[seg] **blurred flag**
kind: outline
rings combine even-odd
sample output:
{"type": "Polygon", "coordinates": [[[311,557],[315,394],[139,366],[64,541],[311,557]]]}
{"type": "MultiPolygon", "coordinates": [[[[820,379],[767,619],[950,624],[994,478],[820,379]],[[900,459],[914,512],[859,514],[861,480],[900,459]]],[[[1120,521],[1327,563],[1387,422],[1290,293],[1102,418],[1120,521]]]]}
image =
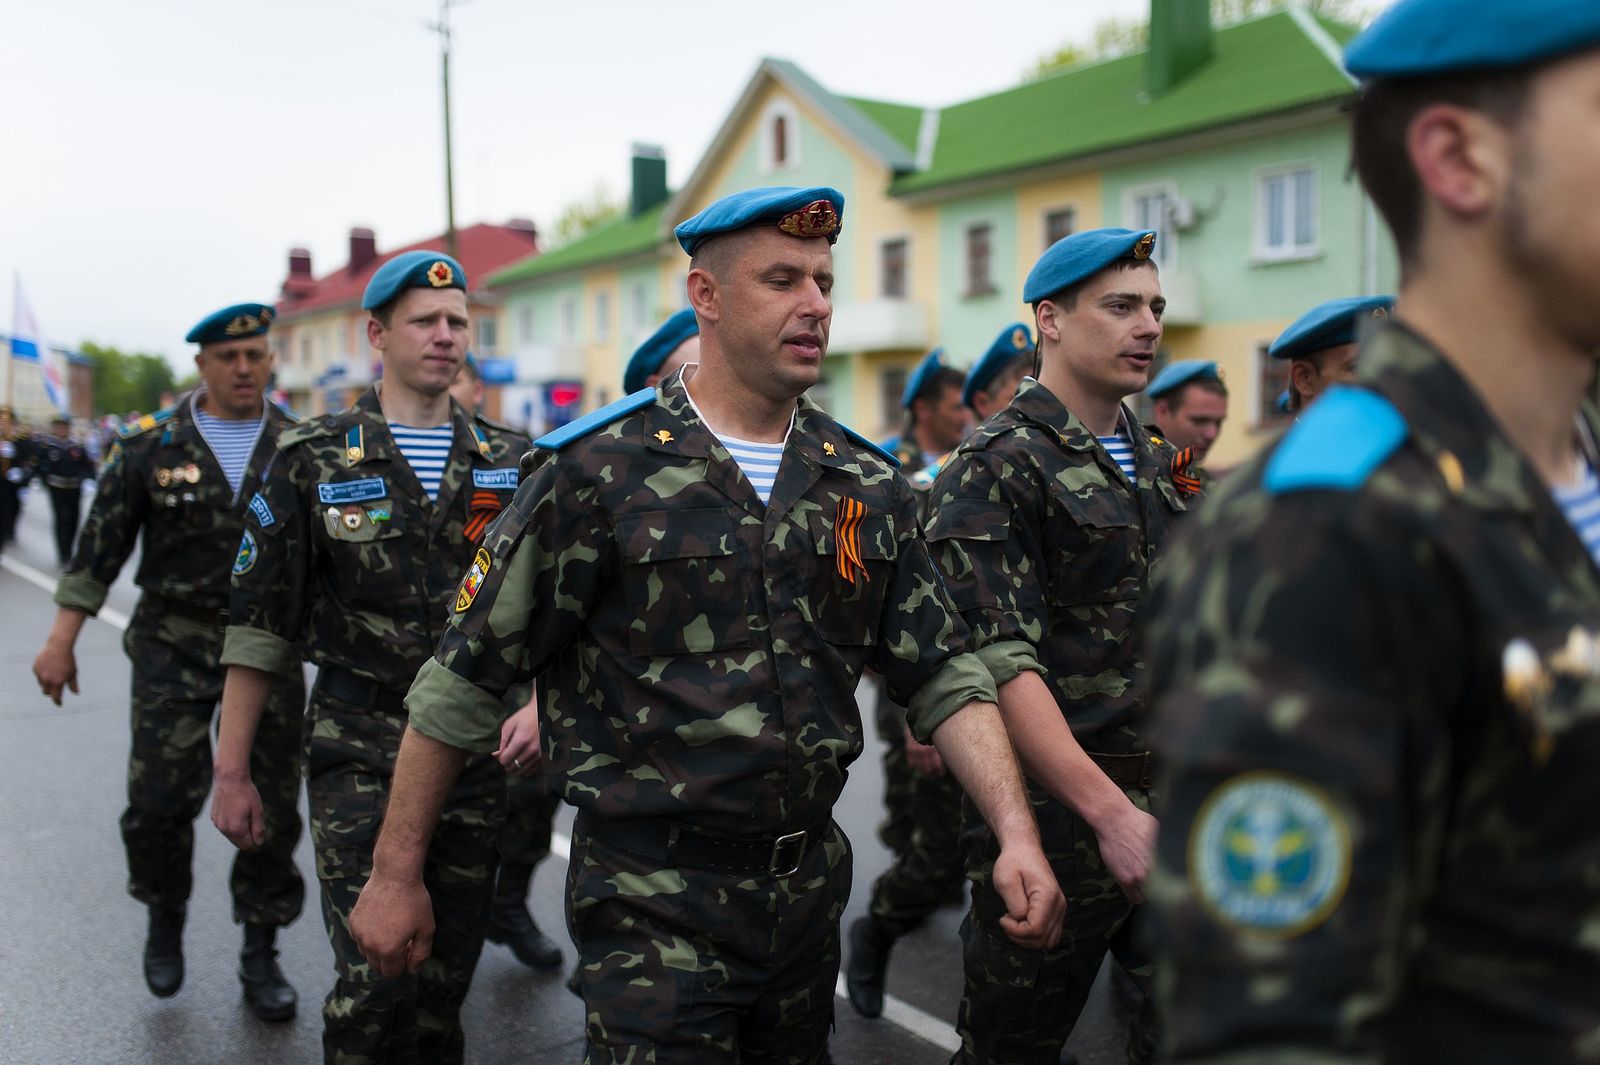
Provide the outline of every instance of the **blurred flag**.
{"type": "Polygon", "coordinates": [[[14,299],[14,318],[11,341],[12,356],[18,360],[38,362],[49,402],[60,412],[68,414],[67,395],[60,357],[49,348],[23,292],[19,273],[15,276],[14,299]]]}

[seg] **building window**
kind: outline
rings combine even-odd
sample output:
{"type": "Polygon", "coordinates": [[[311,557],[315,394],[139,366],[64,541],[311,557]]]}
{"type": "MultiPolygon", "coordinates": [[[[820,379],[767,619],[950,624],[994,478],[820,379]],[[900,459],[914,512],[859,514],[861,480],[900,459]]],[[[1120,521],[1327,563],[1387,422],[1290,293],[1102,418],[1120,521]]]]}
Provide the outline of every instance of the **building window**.
{"type": "Polygon", "coordinates": [[[881,293],[883,297],[893,299],[904,299],[907,294],[907,240],[903,238],[895,238],[881,242],[881,293]]]}
{"type": "Polygon", "coordinates": [[[569,344],[577,341],[578,323],[578,298],[574,296],[566,296],[561,302],[561,341],[569,344]]]}
{"type": "Polygon", "coordinates": [[[492,357],[495,353],[497,341],[497,323],[494,318],[485,316],[477,320],[476,355],[482,358],[492,357]]]}
{"type": "Polygon", "coordinates": [[[649,323],[648,297],[646,287],[642,284],[635,284],[630,291],[631,309],[631,329],[635,331],[641,331],[648,327],[649,323]]]}
{"type": "Polygon", "coordinates": [[[310,366],[313,362],[313,345],[311,336],[308,335],[301,338],[300,343],[300,360],[303,365],[310,366]]]}
{"type": "Polygon", "coordinates": [[[990,295],[996,291],[992,277],[992,244],[993,226],[987,222],[967,226],[965,237],[966,251],[966,275],[967,285],[966,296],[990,295]]]}
{"type": "Polygon", "coordinates": [[[791,102],[779,98],[766,109],[761,124],[760,168],[764,173],[793,168],[800,163],[799,125],[798,118],[791,102]]]}
{"type": "Polygon", "coordinates": [[[1300,258],[1318,253],[1319,239],[1317,220],[1317,184],[1315,167],[1308,165],[1263,172],[1258,175],[1256,189],[1256,256],[1263,259],[1300,258]]]}
{"type": "Polygon", "coordinates": [[[1288,413],[1279,409],[1279,399],[1289,386],[1290,370],[1290,360],[1273,358],[1267,353],[1271,342],[1264,341],[1257,343],[1256,350],[1258,393],[1258,408],[1256,412],[1256,424],[1264,426],[1282,422],[1291,417],[1288,413]]]}
{"type": "Polygon", "coordinates": [[[1176,199],[1175,189],[1170,185],[1159,185],[1131,191],[1128,195],[1127,212],[1130,228],[1138,230],[1153,230],[1158,233],[1151,258],[1161,267],[1168,267],[1174,259],[1175,241],[1175,232],[1168,222],[1172,205],[1176,199]]]}
{"type": "Polygon", "coordinates": [[[904,368],[885,369],[880,377],[880,424],[895,432],[899,430],[903,417],[901,401],[908,377],[908,370],[904,368]]]}
{"type": "Polygon", "coordinates": [[[604,341],[609,338],[611,313],[609,292],[602,291],[595,294],[594,304],[595,318],[594,336],[596,341],[604,341]]]}
{"type": "Polygon", "coordinates": [[[534,314],[532,305],[528,304],[519,308],[518,315],[518,325],[519,343],[528,344],[534,340],[534,314]]]}
{"type": "Polygon", "coordinates": [[[1048,248],[1060,240],[1074,232],[1075,226],[1075,210],[1069,207],[1047,211],[1044,215],[1044,224],[1043,247],[1048,248]]]}

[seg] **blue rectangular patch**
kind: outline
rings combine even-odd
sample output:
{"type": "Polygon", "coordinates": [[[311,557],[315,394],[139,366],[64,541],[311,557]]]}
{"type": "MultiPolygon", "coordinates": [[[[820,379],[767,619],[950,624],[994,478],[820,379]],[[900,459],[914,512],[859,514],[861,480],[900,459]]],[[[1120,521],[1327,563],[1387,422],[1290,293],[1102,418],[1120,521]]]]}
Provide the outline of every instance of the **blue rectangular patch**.
{"type": "Polygon", "coordinates": [[[318,483],[317,488],[319,501],[324,504],[339,504],[354,503],[383,498],[388,495],[384,477],[374,477],[356,480],[328,483],[318,483]]]}
{"type": "Polygon", "coordinates": [[[518,468],[507,468],[473,469],[473,487],[483,489],[514,489],[518,487],[518,468]]]}
{"type": "Polygon", "coordinates": [[[249,508],[263,529],[275,523],[275,518],[269,506],[261,494],[257,491],[250,500],[249,508]]]}

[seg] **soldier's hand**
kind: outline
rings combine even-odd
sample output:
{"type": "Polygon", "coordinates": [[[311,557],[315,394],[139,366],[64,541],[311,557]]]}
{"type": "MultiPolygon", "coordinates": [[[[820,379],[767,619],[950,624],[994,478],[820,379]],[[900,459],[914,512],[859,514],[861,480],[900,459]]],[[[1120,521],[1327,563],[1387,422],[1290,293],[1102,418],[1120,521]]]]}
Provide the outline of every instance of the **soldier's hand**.
{"type": "Polygon", "coordinates": [[[430,898],[420,879],[393,880],[374,873],[361,892],[350,919],[351,934],[368,962],[386,979],[418,971],[430,954],[435,927],[430,898]]]}
{"type": "Polygon", "coordinates": [[[494,754],[507,773],[518,776],[530,776],[539,769],[542,758],[536,696],[502,723],[501,746],[494,754]]]}
{"type": "Polygon", "coordinates": [[[71,645],[62,645],[50,640],[34,659],[33,672],[43,693],[58,706],[62,705],[63,689],[69,690],[75,694],[79,693],[75,655],[71,645]]]}
{"type": "Polygon", "coordinates": [[[1136,904],[1143,901],[1142,886],[1153,860],[1158,826],[1157,819],[1129,803],[1121,815],[1104,830],[1096,830],[1103,862],[1125,895],[1136,904]]]}
{"type": "Polygon", "coordinates": [[[1019,846],[1004,848],[995,863],[992,883],[1008,911],[1000,920],[1001,929],[1019,946],[1039,950],[1051,949],[1058,945],[1068,902],[1036,841],[1025,847],[1019,846]]]}
{"type": "Polygon", "coordinates": [[[265,832],[263,808],[258,790],[247,775],[242,777],[219,773],[216,777],[212,796],[211,819],[219,831],[241,850],[248,851],[256,849],[264,843],[265,832]]]}
{"type": "Polygon", "coordinates": [[[944,776],[946,772],[943,761],[936,748],[918,741],[907,726],[904,731],[904,746],[907,762],[914,771],[924,774],[939,777],[944,776]]]}

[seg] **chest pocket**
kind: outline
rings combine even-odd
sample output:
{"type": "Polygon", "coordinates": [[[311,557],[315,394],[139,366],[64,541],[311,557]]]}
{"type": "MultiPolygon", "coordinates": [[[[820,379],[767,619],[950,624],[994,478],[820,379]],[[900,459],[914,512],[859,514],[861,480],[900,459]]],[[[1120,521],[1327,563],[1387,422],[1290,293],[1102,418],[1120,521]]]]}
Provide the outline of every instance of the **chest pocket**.
{"type": "Polygon", "coordinates": [[[1120,492],[1099,490],[1086,496],[1072,495],[1054,502],[1046,521],[1048,579],[1046,600],[1052,607],[1068,607],[1122,601],[1139,597],[1145,571],[1143,531],[1132,503],[1120,492]]]}
{"type": "Polygon", "coordinates": [[[841,561],[841,545],[834,514],[822,512],[810,514],[809,523],[816,565],[809,598],[814,623],[821,637],[832,644],[866,647],[876,643],[883,604],[899,552],[892,515],[869,513],[861,519],[852,538],[860,567],[851,562],[849,551],[841,561]],[[854,576],[853,582],[844,574],[848,571],[854,576]]]}
{"type": "Polygon", "coordinates": [[[625,623],[630,653],[643,656],[701,653],[750,645],[749,613],[750,567],[741,554],[736,519],[724,509],[716,508],[648,512],[619,518],[616,524],[625,597],[630,613],[625,623]]]}

